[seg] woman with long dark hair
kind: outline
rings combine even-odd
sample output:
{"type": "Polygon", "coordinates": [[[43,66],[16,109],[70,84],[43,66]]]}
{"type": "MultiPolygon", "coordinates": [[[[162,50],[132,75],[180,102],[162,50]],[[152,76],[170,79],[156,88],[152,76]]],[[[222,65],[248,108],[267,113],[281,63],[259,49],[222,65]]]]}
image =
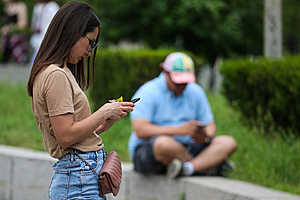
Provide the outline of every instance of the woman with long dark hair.
{"type": "Polygon", "coordinates": [[[43,134],[43,138],[46,149],[52,157],[59,159],[53,166],[55,172],[50,186],[49,193],[51,200],[72,199],[100,199],[98,189],[98,177],[93,171],[99,172],[103,164],[105,156],[101,137],[98,134],[108,129],[116,122],[133,110],[134,104],[130,102],[113,102],[105,104],[92,114],[91,113],[87,98],[83,91],[89,87],[89,83],[93,80],[94,63],[99,35],[100,23],[92,8],[88,4],[74,1],[68,3],[61,7],[54,17],[49,26],[33,64],[28,83],[28,93],[32,100],[32,107],[35,119],[43,134]],[[79,155],[91,165],[87,166],[77,155],[79,155]],[[83,60],[87,58],[86,62],[83,60]]]}

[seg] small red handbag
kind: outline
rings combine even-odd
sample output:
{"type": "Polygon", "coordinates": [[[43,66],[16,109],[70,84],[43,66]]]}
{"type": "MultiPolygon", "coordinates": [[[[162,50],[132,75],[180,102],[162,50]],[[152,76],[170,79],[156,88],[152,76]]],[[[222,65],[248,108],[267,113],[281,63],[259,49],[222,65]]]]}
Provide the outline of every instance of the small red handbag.
{"type": "Polygon", "coordinates": [[[103,166],[100,171],[99,176],[99,192],[101,197],[108,193],[113,193],[114,197],[118,194],[120,187],[122,177],[122,173],[121,162],[117,152],[113,151],[108,154],[106,161],[105,159],[105,161],[103,166]]]}
{"type": "Polygon", "coordinates": [[[73,153],[79,157],[84,163],[92,169],[92,170],[98,177],[99,192],[99,196],[103,198],[105,194],[111,193],[115,196],[118,194],[120,187],[122,176],[122,172],[121,161],[119,156],[117,152],[113,151],[108,154],[106,159],[100,171],[99,175],[97,175],[97,174],[94,168],[77,153],[77,152],[73,151],[73,153]]]}

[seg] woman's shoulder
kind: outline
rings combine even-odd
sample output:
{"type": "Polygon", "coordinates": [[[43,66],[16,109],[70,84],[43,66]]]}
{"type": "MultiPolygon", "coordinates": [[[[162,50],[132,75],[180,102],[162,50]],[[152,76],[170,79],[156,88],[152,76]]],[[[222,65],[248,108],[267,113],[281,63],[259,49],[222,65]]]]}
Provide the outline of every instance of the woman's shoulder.
{"type": "Polygon", "coordinates": [[[49,77],[47,76],[52,75],[56,73],[62,73],[66,74],[65,70],[57,65],[56,64],[53,64],[49,65],[50,66],[44,68],[44,70],[42,70],[40,74],[44,77],[49,77]]]}
{"type": "Polygon", "coordinates": [[[51,64],[40,71],[36,77],[35,81],[35,85],[42,85],[42,87],[46,86],[46,87],[50,85],[55,82],[70,82],[70,80],[65,70],[57,65],[53,64],[51,64]]]}
{"type": "Polygon", "coordinates": [[[54,64],[49,65],[47,68],[46,66],[45,72],[46,70],[49,74],[50,71],[50,73],[54,71],[58,71],[56,70],[61,71],[65,72],[64,71],[64,69],[59,66],[60,65],[54,64]]]}

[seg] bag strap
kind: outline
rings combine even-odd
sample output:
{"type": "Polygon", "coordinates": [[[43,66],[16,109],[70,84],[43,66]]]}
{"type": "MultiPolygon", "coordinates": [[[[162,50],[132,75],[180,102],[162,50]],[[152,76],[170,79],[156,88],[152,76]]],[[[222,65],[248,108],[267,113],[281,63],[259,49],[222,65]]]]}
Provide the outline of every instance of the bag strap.
{"type": "Polygon", "coordinates": [[[96,174],[97,177],[98,175],[96,171],[91,165],[92,164],[90,164],[83,158],[75,151],[73,150],[72,152],[81,160],[89,167],[90,167],[94,174],[96,174]]]}

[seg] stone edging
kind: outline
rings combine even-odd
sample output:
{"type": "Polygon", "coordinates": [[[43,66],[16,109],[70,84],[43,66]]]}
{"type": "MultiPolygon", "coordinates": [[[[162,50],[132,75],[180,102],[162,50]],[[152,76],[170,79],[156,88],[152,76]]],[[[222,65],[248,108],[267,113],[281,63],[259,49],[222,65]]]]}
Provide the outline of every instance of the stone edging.
{"type": "MultiPolygon", "coordinates": [[[[135,173],[132,168],[132,164],[128,163],[123,163],[123,178],[119,195],[115,197],[108,195],[108,199],[127,200],[192,200],[258,200],[300,200],[300,196],[293,195],[240,181],[217,177],[188,177],[175,180],[168,179],[164,176],[145,176],[135,173]]],[[[0,145],[0,200],[44,200],[48,199],[48,187],[50,183],[52,174],[52,164],[56,161],[46,153],[7,146],[0,145]]]]}

